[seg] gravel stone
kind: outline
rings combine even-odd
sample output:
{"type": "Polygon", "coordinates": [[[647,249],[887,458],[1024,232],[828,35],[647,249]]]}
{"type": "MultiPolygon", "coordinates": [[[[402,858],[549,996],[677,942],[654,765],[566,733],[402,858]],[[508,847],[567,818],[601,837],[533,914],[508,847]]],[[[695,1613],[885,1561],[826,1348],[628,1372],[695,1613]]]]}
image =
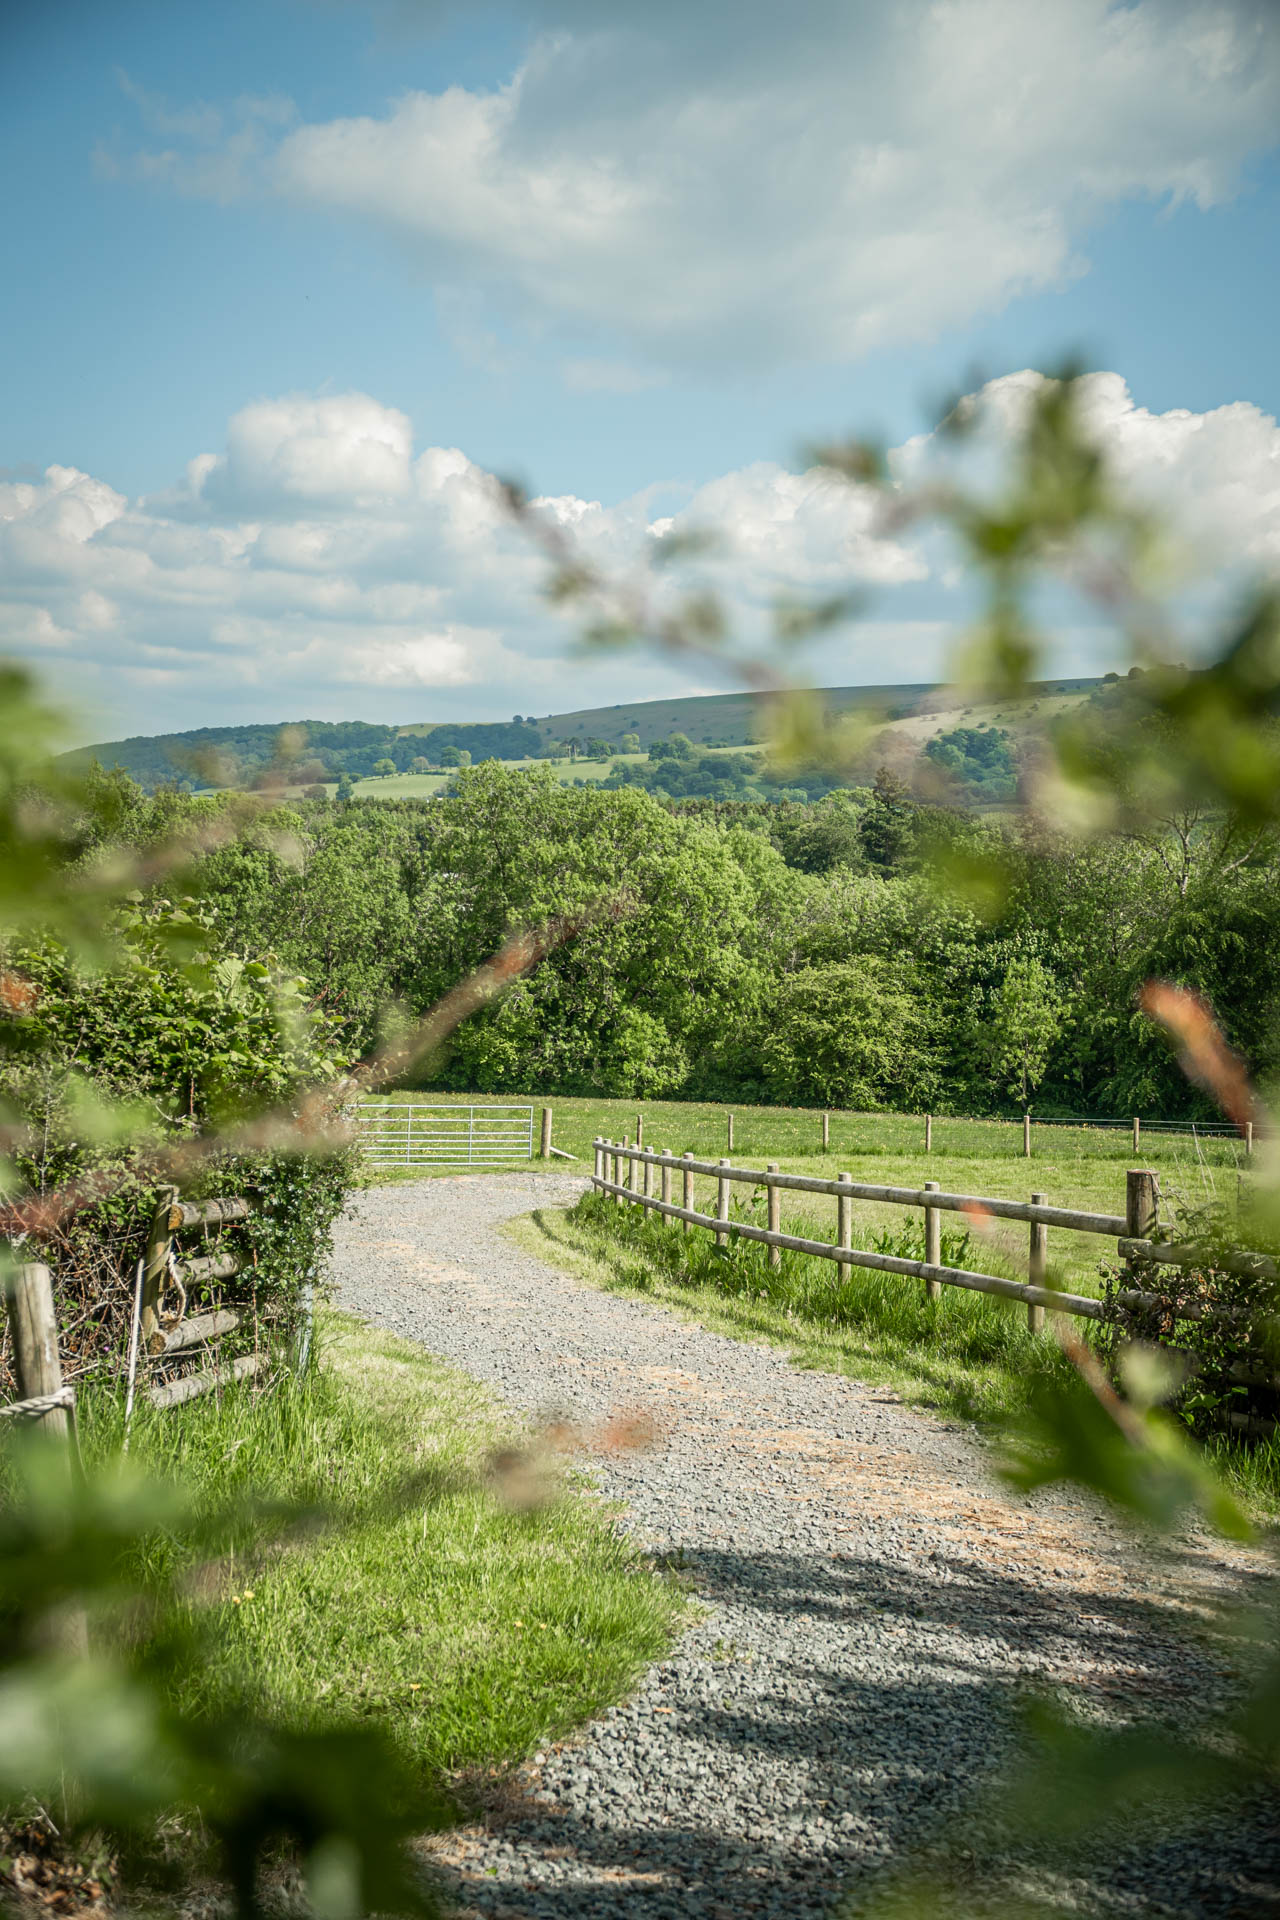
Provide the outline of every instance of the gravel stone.
{"type": "Polygon", "coordinates": [[[336,1303],[455,1362],[533,1420],[563,1420],[603,1438],[589,1469],[637,1542],[693,1582],[703,1613],[633,1693],[572,1740],[539,1752],[519,1776],[523,1791],[504,1823],[452,1833],[432,1853],[463,1908],[502,1920],[658,1920],[668,1915],[812,1917],[863,1910],[881,1879],[934,1847],[947,1912],[994,1915],[1012,1892],[1058,1911],[1189,1920],[1280,1912],[1280,1847],[1274,1805],[1148,1843],[1129,1826],[1100,1838],[1091,1858],[1030,1862],[974,1790],[1018,1763],[1018,1703],[1047,1686],[1066,1691],[1081,1714],[1106,1720],[1134,1709],[1182,1721],[1223,1698],[1231,1678],[1213,1642],[1187,1632],[1188,1609],[1264,1576],[1251,1555],[1199,1537],[1143,1552],[1115,1518],[1072,1493],[1019,1501],[998,1486],[985,1451],[967,1430],[849,1377],[796,1368],[781,1347],[723,1337],[654,1304],[593,1289],[516,1247],[498,1232],[503,1220],[578,1197],[581,1178],[526,1172],[433,1179],[360,1194],[335,1230],[336,1303]],[[642,1412],[656,1424],[657,1442],[642,1450],[607,1445],[608,1424],[642,1412]]]}

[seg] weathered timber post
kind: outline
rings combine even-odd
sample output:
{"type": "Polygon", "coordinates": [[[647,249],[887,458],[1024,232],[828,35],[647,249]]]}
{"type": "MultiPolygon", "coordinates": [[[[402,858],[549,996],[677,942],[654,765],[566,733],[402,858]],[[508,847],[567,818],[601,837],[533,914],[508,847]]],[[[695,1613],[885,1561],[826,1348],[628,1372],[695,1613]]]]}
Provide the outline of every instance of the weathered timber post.
{"type": "Polygon", "coordinates": [[[541,1116],[540,1158],[547,1161],[551,1156],[553,1110],[549,1107],[543,1107],[541,1116]]]}
{"type": "Polygon", "coordinates": [[[1025,1112],[1023,1118],[1023,1155],[1027,1158],[1031,1157],[1031,1116],[1029,1112],[1025,1112]]]}
{"type": "MultiPolygon", "coordinates": [[[[837,1195],[837,1245],[846,1249],[852,1247],[852,1195],[837,1195]]],[[[852,1173],[842,1172],[837,1175],[837,1183],[852,1183],[852,1173]]]]}
{"type": "Polygon", "coordinates": [[[1158,1209],[1158,1179],[1154,1170],[1129,1170],[1126,1174],[1126,1225],[1127,1237],[1135,1239],[1150,1239],[1157,1231],[1158,1209]]]}
{"type": "Polygon", "coordinates": [[[925,1119],[925,1126],[924,1149],[926,1153],[930,1153],[932,1149],[932,1114],[926,1114],[925,1119]]]}
{"type": "MultiPolygon", "coordinates": [[[[692,1160],[692,1154],[687,1151],[681,1158],[686,1163],[682,1167],[682,1208],[688,1211],[693,1211],[694,1195],[694,1177],[691,1167],[687,1163],[692,1160]]],[[[691,1223],[687,1219],[681,1223],[686,1235],[691,1231],[691,1223]]]]}
{"type": "Polygon", "coordinates": [[[642,1176],[643,1182],[642,1188],[643,1196],[647,1199],[652,1197],[652,1183],[653,1161],[646,1159],[643,1164],[643,1172],[642,1176]]]}
{"type": "MultiPolygon", "coordinates": [[[[1045,1287],[1047,1271],[1047,1225],[1034,1221],[1030,1224],[1028,1276],[1030,1284],[1037,1287],[1045,1287]]],[[[1043,1332],[1045,1322],[1045,1309],[1042,1305],[1028,1302],[1027,1321],[1029,1331],[1033,1334],[1043,1332]]],[[[1030,1197],[1032,1205],[1047,1205],[1047,1195],[1033,1191],[1030,1197]]]]}
{"type": "Polygon", "coordinates": [[[601,1137],[596,1136],[593,1142],[593,1182],[598,1182],[602,1176],[602,1165],[603,1153],[601,1137]]]}
{"type": "Polygon", "coordinates": [[[1135,1115],[1132,1121],[1132,1146],[1135,1156],[1140,1150],[1140,1144],[1141,1126],[1140,1117],[1135,1115]]]}
{"type": "MultiPolygon", "coordinates": [[[[730,1181],[722,1175],[717,1180],[717,1220],[726,1224],[724,1229],[718,1229],[715,1234],[716,1245],[725,1246],[728,1242],[727,1224],[729,1217],[730,1181]]],[[[727,1158],[722,1158],[719,1163],[723,1169],[731,1164],[727,1158]]]]}
{"type": "Polygon", "coordinates": [[[734,1149],[734,1116],[732,1112],[727,1113],[727,1151],[731,1154],[734,1149]]]}
{"type": "MultiPolygon", "coordinates": [[[[26,1263],[13,1270],[9,1296],[9,1315],[13,1338],[15,1368],[20,1400],[33,1400],[60,1393],[63,1386],[57,1326],[50,1269],[42,1263],[26,1263]]],[[[32,1416],[39,1421],[44,1432],[66,1440],[70,1435],[69,1409],[63,1404],[32,1416]]]]}
{"type": "MultiPolygon", "coordinates": [[[[661,1156],[660,1169],[660,1198],[664,1205],[670,1204],[672,1195],[672,1155],[670,1149],[664,1149],[661,1156]]],[[[659,1216],[665,1226],[671,1222],[666,1215],[659,1216]]]]}
{"type": "Polygon", "coordinates": [[[141,1300],[140,1343],[143,1351],[148,1351],[150,1339],[159,1329],[159,1302],[163,1292],[173,1234],[178,1224],[176,1215],[177,1187],[168,1186],[161,1189],[148,1234],[144,1256],[144,1270],[141,1300]]]}
{"type": "Polygon", "coordinates": [[[1247,1157],[1252,1157],[1253,1147],[1254,1124],[1251,1119],[1245,1123],[1244,1135],[1245,1143],[1245,1152],[1247,1157]]]}
{"type": "MultiPolygon", "coordinates": [[[[780,1207],[781,1191],[777,1186],[770,1184],[766,1188],[767,1198],[767,1228],[772,1233],[781,1233],[780,1207]]],[[[769,1264],[776,1269],[781,1266],[781,1248],[771,1245],[768,1249],[769,1264]]],[[[779,1170],[779,1164],[770,1162],[767,1166],[767,1172],[776,1174],[779,1170]]]]}
{"type": "MultiPolygon", "coordinates": [[[[941,1266],[941,1214],[940,1209],[926,1205],[924,1212],[925,1238],[925,1263],[932,1266],[941,1266]]],[[[931,1278],[925,1281],[926,1299],[936,1300],[941,1297],[942,1284],[939,1280],[931,1278]]],[[[925,1191],[940,1191],[938,1181],[926,1181],[924,1185],[925,1191]]]]}
{"type": "Polygon", "coordinates": [[[830,1131],[830,1113],[824,1110],[822,1114],[822,1150],[824,1154],[829,1151],[830,1131]]]}
{"type": "Polygon", "coordinates": [[[620,1190],[614,1195],[617,1207],[622,1208],[626,1206],[626,1196],[622,1190],[624,1186],[628,1168],[628,1164],[618,1150],[618,1143],[614,1142],[614,1184],[620,1190]]]}
{"type": "Polygon", "coordinates": [[[635,1144],[637,1148],[642,1148],[644,1140],[644,1125],[643,1114],[638,1112],[636,1116],[636,1133],[635,1144]]]}

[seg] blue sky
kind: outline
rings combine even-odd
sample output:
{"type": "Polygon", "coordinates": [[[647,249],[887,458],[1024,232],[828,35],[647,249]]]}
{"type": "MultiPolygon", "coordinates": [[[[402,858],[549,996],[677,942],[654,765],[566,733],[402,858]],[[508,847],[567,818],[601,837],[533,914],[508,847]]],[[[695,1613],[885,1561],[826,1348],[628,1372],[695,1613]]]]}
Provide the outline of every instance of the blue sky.
{"type": "MultiPolygon", "coordinates": [[[[855,501],[840,510],[793,469],[805,441],[856,425],[903,444],[959,382],[1051,365],[1071,349],[1104,374],[1097,415],[1133,478],[1256,565],[1280,560],[1280,363],[1273,349],[1280,217],[1280,10],[1248,0],[1040,0],[903,1],[896,9],[832,0],[722,8],[547,0],[516,9],[309,0],[98,6],[53,0],[0,23],[0,141],[13,286],[0,314],[0,641],[78,688],[84,727],[144,731],[227,719],[480,717],[719,684],[711,669],[632,659],[583,665],[537,599],[538,566],[491,510],[484,475],[514,473],[551,496],[600,557],[625,566],[658,516],[716,517],[736,558],[730,584],[747,628],[767,595],[860,572],[878,587],[871,626],[833,639],[814,669],[840,682],[931,677],[943,669],[953,599],[931,562],[876,540],[855,501]]],[[[1104,638],[1067,630],[1055,668],[1102,665],[1104,638]]]]}

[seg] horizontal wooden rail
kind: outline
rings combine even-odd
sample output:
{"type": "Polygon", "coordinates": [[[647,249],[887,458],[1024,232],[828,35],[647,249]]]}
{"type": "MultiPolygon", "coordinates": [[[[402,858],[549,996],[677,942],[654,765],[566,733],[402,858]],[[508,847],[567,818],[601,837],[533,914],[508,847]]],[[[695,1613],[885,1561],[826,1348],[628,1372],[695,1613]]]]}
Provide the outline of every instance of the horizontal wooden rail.
{"type": "Polygon", "coordinates": [[[932,1207],[942,1210],[1007,1219],[1100,1234],[1113,1239],[1127,1232],[1128,1222],[1125,1216],[1095,1214],[1073,1209],[939,1191],[862,1183],[736,1167],[599,1141],[600,1148],[624,1160],[659,1166],[664,1164],[714,1178],[902,1206],[932,1207]]]}
{"type": "Polygon", "coordinates": [[[185,1319],[172,1328],[156,1333],[149,1343],[149,1351],[154,1357],[180,1351],[218,1338],[240,1326],[240,1314],[229,1309],[223,1309],[185,1319]]]}
{"type": "Polygon", "coordinates": [[[172,1271],[175,1278],[184,1284],[232,1277],[240,1271],[241,1262],[233,1253],[223,1253],[175,1261],[172,1271]]]}
{"type": "MultiPolygon", "coordinates": [[[[1101,1300],[1009,1280],[1003,1277],[870,1252],[759,1227],[743,1222],[731,1222],[727,1231],[744,1239],[820,1257],[840,1264],[893,1273],[1006,1297],[1053,1311],[1099,1319],[1104,1312],[1101,1300]]],[[[727,1230],[721,1217],[681,1207],[596,1176],[592,1184],[597,1190],[691,1225],[706,1227],[722,1235],[727,1230]]],[[[716,1167],[717,1176],[730,1173],[730,1169],[716,1167]]],[[[687,1167],[689,1163],[674,1159],[670,1164],[687,1167]]]]}
{"type": "Polygon", "coordinates": [[[1245,1251],[1223,1251],[1185,1243],[1171,1243],[1122,1237],[1118,1241],[1118,1251],[1122,1257],[1150,1261],[1156,1264],[1183,1267],[1211,1267],[1236,1273],[1274,1279],[1280,1270],[1274,1260],[1262,1254],[1245,1251]]]}
{"type": "Polygon", "coordinates": [[[176,1232],[181,1228],[218,1225],[248,1218],[251,1211],[250,1202],[242,1196],[231,1196],[199,1202],[175,1202],[169,1211],[168,1222],[170,1231],[176,1232]]]}
{"type": "Polygon", "coordinates": [[[263,1363],[261,1355],[243,1355],[226,1365],[214,1365],[152,1389],[149,1396],[151,1406],[161,1409],[185,1403],[217,1387],[232,1384],[257,1372],[263,1363]]]}

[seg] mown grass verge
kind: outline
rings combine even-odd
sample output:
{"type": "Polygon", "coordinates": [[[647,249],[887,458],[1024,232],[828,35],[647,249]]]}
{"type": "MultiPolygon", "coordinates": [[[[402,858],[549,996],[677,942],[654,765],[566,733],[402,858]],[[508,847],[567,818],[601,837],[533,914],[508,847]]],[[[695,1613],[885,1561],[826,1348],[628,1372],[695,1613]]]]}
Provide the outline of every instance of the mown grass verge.
{"type": "MultiPolygon", "coordinates": [[[[211,1513],[239,1495],[254,1502],[216,1566],[182,1568],[182,1547],[163,1534],[151,1540],[140,1572],[144,1585],[163,1573],[186,1573],[212,1635],[212,1656],[177,1683],[183,1706],[214,1709],[242,1697],[298,1726],[324,1726],[357,1717],[377,1722],[417,1774],[435,1784],[514,1764],[545,1740],[563,1735],[626,1692],[641,1670],[667,1647],[686,1603],[680,1592],[618,1535],[608,1510],[550,1463],[521,1465],[506,1496],[490,1467],[497,1450],[523,1444],[486,1390],[411,1344],[341,1315],[322,1321],[323,1358],[311,1378],[256,1397],[242,1388],[165,1415],[145,1411],[134,1423],[131,1452],[153,1472],[179,1479],[211,1513]],[[314,1511],[311,1524],[273,1522],[263,1503],[314,1511]]],[[[83,1423],[86,1457],[104,1456],[119,1442],[119,1409],[102,1403],[83,1423]]]]}
{"type": "MultiPolygon", "coordinates": [[[[920,1282],[862,1269],[840,1270],[834,1263],[782,1249],[780,1267],[770,1267],[766,1248],[740,1239],[719,1250],[709,1232],[684,1233],[652,1216],[589,1193],[571,1209],[538,1209],[504,1229],[522,1245],[598,1286],[660,1301],[723,1333],[783,1343],[797,1365],[833,1370],[897,1390],[905,1401],[970,1421],[992,1434],[1025,1415],[1038,1382],[1066,1379],[1071,1368],[1054,1338],[1030,1334],[1021,1304],[945,1286],[938,1301],[929,1301],[920,1282]]],[[[1235,1492],[1264,1522],[1280,1518],[1280,1445],[1274,1440],[1249,1445],[1222,1437],[1205,1447],[1235,1492]]],[[[923,1259],[923,1220],[908,1214],[876,1240],[877,1250],[923,1259]]],[[[977,1259],[965,1232],[943,1229],[943,1264],[1003,1268],[985,1246],[977,1259]]]]}

